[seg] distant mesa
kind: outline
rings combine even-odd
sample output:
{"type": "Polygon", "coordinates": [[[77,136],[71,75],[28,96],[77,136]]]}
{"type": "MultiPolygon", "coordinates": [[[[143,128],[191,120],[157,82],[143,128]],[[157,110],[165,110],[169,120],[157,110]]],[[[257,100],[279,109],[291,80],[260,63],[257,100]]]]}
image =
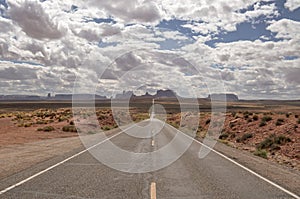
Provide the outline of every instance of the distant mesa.
{"type": "Polygon", "coordinates": [[[237,95],[233,94],[222,93],[220,94],[214,94],[208,95],[208,99],[211,100],[222,101],[227,100],[225,101],[230,101],[234,102],[235,101],[239,101],[239,99],[237,95]]]}
{"type": "Polygon", "coordinates": [[[73,98],[79,100],[89,100],[93,99],[98,100],[103,100],[108,98],[105,96],[90,94],[56,94],[55,97],[51,98],[53,100],[72,100],[73,98]]]}
{"type": "Polygon", "coordinates": [[[23,101],[21,100],[28,101],[32,101],[39,100],[43,99],[39,96],[33,95],[0,95],[0,100],[6,101],[4,100],[10,100],[15,101],[13,100],[18,100],[23,101]]]}
{"type": "Polygon", "coordinates": [[[178,97],[176,93],[174,91],[170,90],[158,90],[156,96],[156,98],[174,98],[178,97]]]}
{"type": "Polygon", "coordinates": [[[126,91],[128,92],[124,91],[123,92],[122,94],[117,94],[115,97],[115,99],[128,99],[132,97],[136,97],[132,91],[126,91]]]}
{"type": "Polygon", "coordinates": [[[134,91],[123,91],[123,93],[121,94],[117,94],[115,98],[118,99],[127,99],[132,98],[137,99],[160,98],[174,98],[178,97],[176,93],[174,91],[170,90],[158,90],[155,95],[152,95],[147,92],[143,95],[139,96],[137,96],[132,92],[134,91]]]}
{"type": "MultiPolygon", "coordinates": [[[[49,94],[45,96],[29,95],[0,95],[0,100],[5,101],[30,101],[49,100],[66,101],[70,101],[74,98],[78,100],[89,100],[93,99],[98,100],[105,100],[110,99],[105,96],[90,94],[57,94],[53,96],[52,97],[50,93],[49,94]]],[[[147,92],[143,95],[138,96],[133,93],[133,91],[123,91],[123,93],[115,95],[115,99],[148,99],[169,98],[167,99],[176,98],[182,98],[182,97],[178,95],[173,91],[168,89],[166,90],[158,90],[157,89],[156,94],[152,95],[147,92]]],[[[209,100],[217,100],[222,101],[226,99],[226,101],[239,101],[239,99],[237,95],[233,94],[222,93],[220,94],[214,94],[208,95],[208,97],[202,99],[209,100]]]]}
{"type": "Polygon", "coordinates": [[[45,97],[41,96],[29,95],[0,95],[0,100],[5,101],[11,100],[14,101],[33,101],[50,100],[67,101],[71,101],[73,97],[74,97],[79,100],[89,100],[93,99],[98,100],[104,100],[108,98],[105,96],[89,94],[74,94],[76,95],[68,94],[56,94],[56,95],[52,97],[51,94],[49,94],[45,97]]]}

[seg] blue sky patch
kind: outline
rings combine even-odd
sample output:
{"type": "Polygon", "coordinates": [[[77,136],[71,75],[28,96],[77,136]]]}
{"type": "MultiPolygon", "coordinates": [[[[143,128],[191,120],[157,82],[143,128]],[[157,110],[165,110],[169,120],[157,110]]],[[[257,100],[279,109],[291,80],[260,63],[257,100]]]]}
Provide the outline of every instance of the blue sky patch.
{"type": "Polygon", "coordinates": [[[99,24],[102,23],[107,23],[116,24],[116,21],[114,19],[110,18],[95,18],[89,19],[91,18],[87,18],[86,17],[85,22],[94,22],[99,24]]]}
{"type": "Polygon", "coordinates": [[[113,46],[114,47],[118,45],[120,43],[116,42],[105,42],[101,41],[98,43],[98,47],[103,48],[113,46]]]}
{"type": "Polygon", "coordinates": [[[297,56],[284,56],[284,60],[295,60],[300,58],[297,56]]]}

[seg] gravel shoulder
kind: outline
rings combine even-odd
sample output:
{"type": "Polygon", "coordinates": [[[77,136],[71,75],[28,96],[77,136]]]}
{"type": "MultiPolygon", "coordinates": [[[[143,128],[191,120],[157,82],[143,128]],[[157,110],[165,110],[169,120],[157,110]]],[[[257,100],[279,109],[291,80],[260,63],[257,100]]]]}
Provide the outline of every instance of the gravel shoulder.
{"type": "Polygon", "coordinates": [[[7,177],[21,171],[34,165],[52,158],[58,156],[62,155],[82,146],[81,142],[79,137],[73,137],[71,138],[56,138],[52,139],[33,142],[22,144],[10,145],[0,148],[0,179],[7,177]]]}
{"type": "Polygon", "coordinates": [[[292,169],[288,167],[254,155],[248,152],[233,148],[222,143],[218,142],[215,146],[214,149],[220,152],[228,157],[245,166],[253,171],[270,180],[292,192],[296,194],[300,195],[300,173],[298,170],[292,169]]]}

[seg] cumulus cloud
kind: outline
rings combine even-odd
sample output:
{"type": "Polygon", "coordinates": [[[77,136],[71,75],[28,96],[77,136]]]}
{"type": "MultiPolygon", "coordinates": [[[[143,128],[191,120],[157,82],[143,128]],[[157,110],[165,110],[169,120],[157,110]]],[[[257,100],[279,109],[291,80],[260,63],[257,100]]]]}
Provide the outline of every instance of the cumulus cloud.
{"type": "Polygon", "coordinates": [[[290,39],[294,38],[295,39],[300,39],[300,34],[299,36],[300,28],[300,22],[288,19],[282,19],[278,21],[272,21],[274,22],[270,25],[269,25],[267,29],[278,34],[275,36],[278,38],[290,39]]]}
{"type": "MultiPolygon", "coordinates": [[[[217,89],[221,88],[217,80],[222,78],[229,92],[235,92],[243,98],[271,98],[275,96],[279,98],[299,97],[299,83],[298,78],[300,52],[299,21],[288,19],[282,19],[274,1],[245,0],[219,0],[215,1],[207,0],[202,1],[184,0],[173,1],[169,0],[162,1],[130,0],[102,1],[90,0],[86,3],[73,0],[59,1],[54,0],[40,1],[19,0],[15,1],[10,0],[8,9],[4,17],[0,17],[0,57],[0,74],[1,84],[6,88],[1,92],[8,93],[46,93],[51,90],[57,92],[71,92],[75,77],[79,79],[83,91],[87,91],[99,80],[101,84],[101,94],[111,93],[118,91],[134,89],[138,92],[148,91],[153,92],[158,89],[165,88],[173,89],[183,95],[190,95],[195,90],[198,96],[206,97],[207,93],[206,83],[217,89]],[[266,24],[266,31],[261,29],[256,31],[271,32],[261,36],[256,40],[237,40],[222,42],[221,36],[237,30],[237,25],[242,23],[253,24],[266,24]],[[214,46],[209,46],[209,41],[218,39],[214,46]],[[28,63],[40,63],[39,67],[28,63]],[[96,78],[102,73],[101,80],[96,78]],[[20,64],[20,60],[27,63],[20,64]]],[[[297,10],[297,0],[287,0],[284,6],[290,10],[297,10]]],[[[6,8],[0,5],[1,13],[6,8]]],[[[242,34],[246,34],[246,30],[242,30],[242,34]]]]}
{"type": "Polygon", "coordinates": [[[300,0],[287,0],[285,4],[284,5],[285,7],[292,11],[293,11],[299,8],[300,6],[300,0]]]}
{"type": "Polygon", "coordinates": [[[171,19],[173,15],[180,19],[186,20],[190,20],[194,21],[193,23],[184,25],[184,27],[190,27],[193,31],[198,32],[205,34],[218,32],[221,30],[232,31],[236,31],[236,25],[243,22],[247,21],[252,20],[260,16],[270,16],[279,15],[275,4],[270,4],[264,5],[260,3],[261,2],[256,0],[244,1],[240,0],[228,1],[224,0],[212,1],[207,0],[207,1],[180,0],[175,2],[173,1],[162,1],[161,3],[162,7],[165,12],[164,16],[171,19]],[[254,9],[243,12],[239,11],[247,8],[253,4],[254,9]]]}
{"type": "Polygon", "coordinates": [[[90,5],[95,6],[101,9],[103,9],[109,14],[107,15],[112,15],[116,18],[121,20],[126,23],[139,22],[145,22],[147,23],[158,22],[160,18],[160,14],[159,10],[154,2],[148,1],[129,0],[127,1],[120,0],[110,1],[104,1],[90,0],[89,3],[90,5]]]}
{"type": "Polygon", "coordinates": [[[45,11],[41,4],[36,1],[28,1],[27,0],[17,3],[9,1],[9,15],[14,22],[17,23],[28,36],[38,39],[58,39],[62,37],[66,31],[64,27],[57,22],[53,21],[45,11]]]}

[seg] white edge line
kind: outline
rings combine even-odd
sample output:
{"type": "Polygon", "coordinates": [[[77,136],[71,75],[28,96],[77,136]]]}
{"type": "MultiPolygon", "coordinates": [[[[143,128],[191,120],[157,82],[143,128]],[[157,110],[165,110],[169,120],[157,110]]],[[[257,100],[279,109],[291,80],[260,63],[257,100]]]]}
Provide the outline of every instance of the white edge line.
{"type": "MultiPolygon", "coordinates": [[[[171,126],[170,127],[175,129],[179,132],[183,134],[187,137],[195,141],[201,145],[209,149],[218,155],[229,161],[245,170],[259,178],[270,184],[284,192],[293,197],[297,199],[300,199],[300,197],[294,193],[284,188],[268,179],[264,177],[250,169],[237,162],[223,154],[208,146],[192,137],[187,135],[174,127],[170,125],[167,126],[171,126]]],[[[159,121],[161,122],[160,119],[159,121]]]]}
{"type": "MultiPolygon", "coordinates": [[[[176,129],[176,131],[180,132],[187,137],[195,141],[201,145],[209,149],[225,159],[229,161],[247,171],[261,179],[279,189],[293,197],[297,199],[300,199],[300,197],[286,189],[275,183],[257,173],[235,161],[221,153],[204,144],[197,140],[187,135],[179,130],[175,128],[170,125],[167,125],[175,129],[176,129]]],[[[122,129],[121,132],[118,133],[94,145],[70,157],[60,162],[29,177],[15,184],[0,191],[0,195],[1,195],[25,183],[54,168],[78,156],[99,145],[107,141],[108,140],[113,138],[123,133],[122,129]]],[[[129,129],[133,127],[134,126],[132,126],[128,128],[124,130],[124,131],[129,129]]]]}
{"type": "Polygon", "coordinates": [[[94,147],[98,146],[103,143],[119,135],[125,131],[129,129],[134,127],[134,125],[133,125],[123,130],[122,130],[118,133],[110,137],[105,139],[98,143],[70,157],[62,161],[47,168],[25,179],[19,182],[4,189],[0,191],[0,195],[1,195],[23,184],[39,176],[44,173],[53,169],[78,156],[86,152],[91,149],[96,148],[94,147]]]}

